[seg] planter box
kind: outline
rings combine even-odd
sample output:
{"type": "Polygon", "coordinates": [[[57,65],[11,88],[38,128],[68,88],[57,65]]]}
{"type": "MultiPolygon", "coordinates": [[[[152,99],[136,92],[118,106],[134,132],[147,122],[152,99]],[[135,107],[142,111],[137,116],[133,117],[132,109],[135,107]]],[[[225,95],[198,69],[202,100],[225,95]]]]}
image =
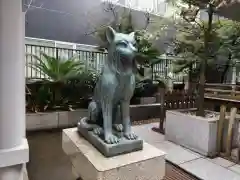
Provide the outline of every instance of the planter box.
{"type": "MultiPolygon", "coordinates": [[[[217,129],[218,125],[219,117],[209,118],[205,118],[187,114],[182,112],[187,110],[173,111],[166,111],[166,123],[165,136],[166,140],[168,140],[197,152],[203,155],[212,157],[216,155],[216,149],[217,129]]],[[[237,146],[237,135],[236,131],[238,131],[238,126],[239,124],[237,120],[236,122],[233,134],[234,134],[233,141],[233,146],[237,146]]],[[[223,139],[226,139],[227,133],[228,125],[227,121],[229,117],[227,117],[224,129],[223,139]]],[[[225,148],[226,141],[223,141],[223,148],[225,148]]],[[[239,117],[236,118],[239,119],[239,117]]]]}
{"type": "Polygon", "coordinates": [[[156,97],[141,97],[140,100],[140,104],[151,104],[156,103],[156,97]]]}
{"type": "Polygon", "coordinates": [[[30,113],[26,115],[26,129],[29,130],[37,130],[46,129],[57,128],[58,126],[58,112],[49,112],[45,113],[30,113]]]}
{"type": "Polygon", "coordinates": [[[70,127],[77,126],[78,121],[82,118],[88,116],[88,110],[86,109],[77,109],[79,110],[71,111],[60,112],[58,113],[59,115],[59,127],[63,128],[64,127],[70,127]]]}
{"type": "Polygon", "coordinates": [[[80,120],[80,118],[87,116],[87,109],[77,109],[79,110],[71,111],[52,112],[40,113],[30,113],[26,115],[26,129],[29,131],[40,130],[56,128],[71,127],[76,126],[78,121],[80,120]]]}
{"type": "Polygon", "coordinates": [[[137,121],[151,119],[160,118],[161,114],[160,108],[160,104],[158,103],[154,103],[156,104],[150,104],[134,105],[130,105],[130,116],[132,121],[137,121]]]}
{"type": "MultiPolygon", "coordinates": [[[[26,115],[26,127],[28,131],[40,130],[56,128],[65,128],[70,127],[77,126],[78,121],[83,117],[89,116],[88,115],[88,110],[86,109],[77,109],[79,110],[71,111],[50,112],[42,113],[30,113],[26,115]]],[[[160,107],[160,104],[154,104],[132,105],[130,107],[130,112],[131,120],[134,121],[144,120],[156,118],[159,118],[161,112],[159,111],[160,107]]]]}

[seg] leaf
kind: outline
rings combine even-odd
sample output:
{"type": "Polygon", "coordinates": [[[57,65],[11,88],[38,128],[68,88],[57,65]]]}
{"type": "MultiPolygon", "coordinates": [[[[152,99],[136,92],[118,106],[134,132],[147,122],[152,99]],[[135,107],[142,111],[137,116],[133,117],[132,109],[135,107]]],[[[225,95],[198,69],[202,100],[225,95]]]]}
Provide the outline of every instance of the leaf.
{"type": "MultiPolygon", "coordinates": [[[[41,72],[51,80],[49,81],[62,82],[66,82],[68,79],[76,77],[83,72],[87,71],[84,61],[79,60],[75,57],[73,57],[69,59],[62,59],[49,56],[47,54],[41,53],[41,55],[39,56],[31,55],[36,59],[36,63],[33,63],[29,64],[31,67],[37,71],[41,72]]],[[[90,70],[93,71],[93,69],[90,70]]]]}

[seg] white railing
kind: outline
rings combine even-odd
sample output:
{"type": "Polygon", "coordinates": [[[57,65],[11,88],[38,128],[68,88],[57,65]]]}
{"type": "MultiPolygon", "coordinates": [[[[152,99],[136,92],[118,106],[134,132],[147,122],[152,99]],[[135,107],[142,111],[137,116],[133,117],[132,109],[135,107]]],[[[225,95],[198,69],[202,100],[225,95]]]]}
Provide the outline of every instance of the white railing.
{"type": "MultiPolygon", "coordinates": [[[[25,38],[25,50],[26,54],[30,54],[40,56],[41,52],[43,52],[50,56],[63,58],[68,59],[74,56],[76,59],[80,59],[85,61],[87,66],[89,66],[95,69],[99,72],[101,72],[104,62],[107,57],[107,52],[101,52],[97,50],[97,46],[86,45],[82,44],[77,44],[65,42],[55,41],[42,39],[32,38],[25,38]]],[[[153,73],[155,78],[155,75],[163,77],[167,77],[171,71],[172,63],[172,59],[168,59],[167,57],[159,63],[153,66],[153,73]]],[[[25,74],[26,78],[46,78],[46,75],[41,72],[35,70],[29,65],[37,62],[32,56],[26,56],[26,63],[25,74]]],[[[173,79],[178,82],[182,82],[183,78],[181,75],[173,74],[173,79]]]]}

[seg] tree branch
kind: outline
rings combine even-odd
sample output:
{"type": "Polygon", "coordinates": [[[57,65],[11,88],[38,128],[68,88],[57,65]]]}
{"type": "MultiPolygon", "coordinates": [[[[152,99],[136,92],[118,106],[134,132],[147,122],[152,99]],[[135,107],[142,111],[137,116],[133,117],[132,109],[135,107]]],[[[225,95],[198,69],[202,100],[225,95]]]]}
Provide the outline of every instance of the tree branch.
{"type": "MultiPolygon", "coordinates": [[[[27,4],[23,4],[26,6],[27,6],[27,7],[24,13],[25,13],[26,16],[27,12],[32,8],[30,7],[33,7],[34,0],[30,0],[27,4]]],[[[39,6],[34,6],[34,8],[42,8],[43,7],[43,3],[39,6]]]]}

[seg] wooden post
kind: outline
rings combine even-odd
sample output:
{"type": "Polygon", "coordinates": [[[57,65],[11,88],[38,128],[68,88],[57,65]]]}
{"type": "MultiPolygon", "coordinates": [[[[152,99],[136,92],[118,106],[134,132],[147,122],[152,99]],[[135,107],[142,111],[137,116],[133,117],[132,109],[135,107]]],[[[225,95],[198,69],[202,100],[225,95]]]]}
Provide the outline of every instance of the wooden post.
{"type": "Polygon", "coordinates": [[[228,128],[227,139],[226,152],[226,156],[230,156],[231,154],[232,140],[233,130],[233,126],[235,122],[237,110],[237,108],[233,107],[235,108],[231,108],[230,116],[229,121],[228,128]]]}
{"type": "Polygon", "coordinates": [[[223,130],[225,117],[226,111],[226,106],[224,105],[222,105],[220,109],[220,115],[218,123],[217,138],[217,153],[219,154],[221,151],[222,140],[223,130]]]}
{"type": "MultiPolygon", "coordinates": [[[[238,138],[237,138],[238,149],[237,152],[238,154],[237,154],[237,160],[239,161],[239,157],[240,157],[240,133],[239,133],[239,129],[238,129],[238,138]]],[[[239,127],[238,127],[239,128],[239,127]]]]}
{"type": "Polygon", "coordinates": [[[232,84],[232,89],[231,96],[236,96],[236,84],[234,84],[233,86],[232,84]]]}

